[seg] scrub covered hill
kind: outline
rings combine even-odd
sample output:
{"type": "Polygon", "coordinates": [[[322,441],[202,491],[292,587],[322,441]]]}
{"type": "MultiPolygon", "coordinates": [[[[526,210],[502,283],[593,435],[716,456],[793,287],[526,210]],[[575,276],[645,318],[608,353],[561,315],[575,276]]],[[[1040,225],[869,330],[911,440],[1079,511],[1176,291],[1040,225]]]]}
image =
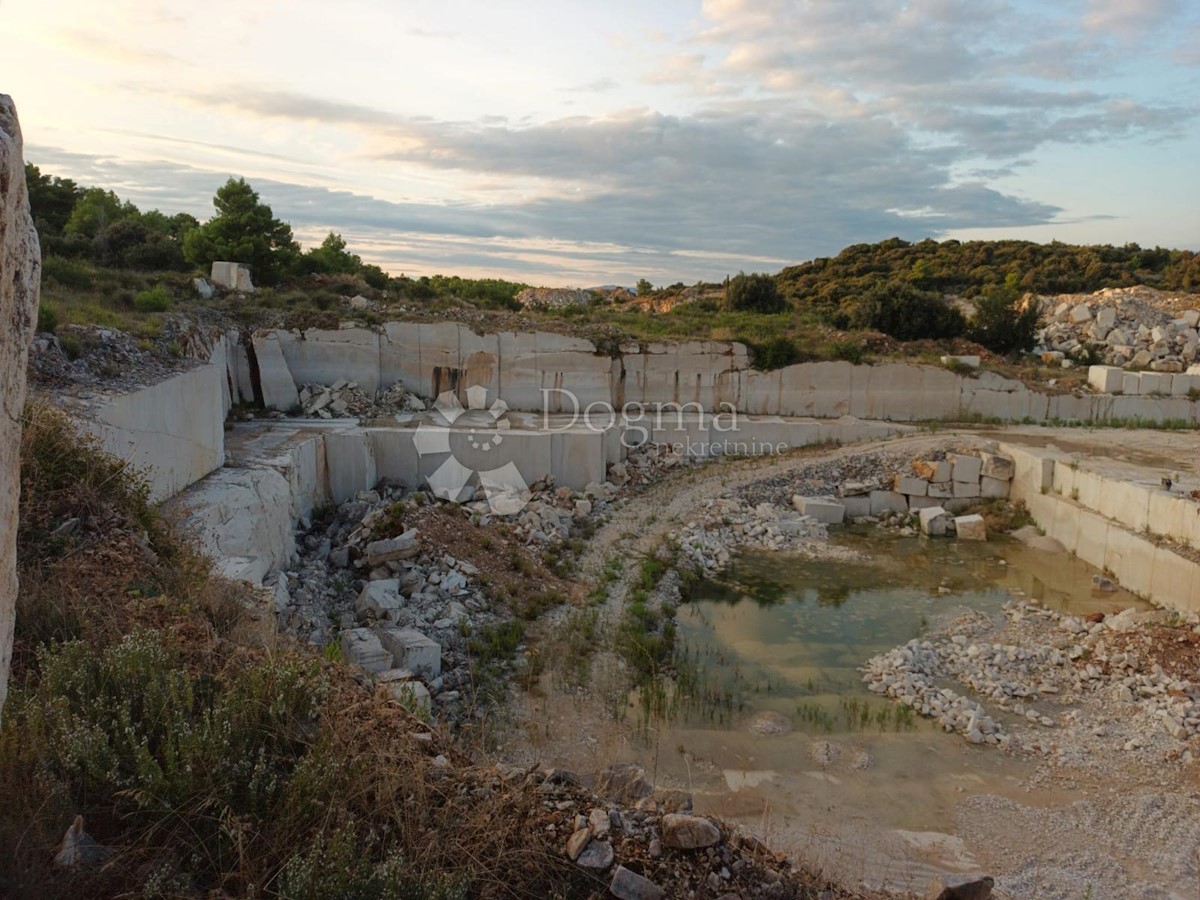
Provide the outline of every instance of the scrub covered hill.
{"type": "Polygon", "coordinates": [[[845,248],[836,257],[820,258],[784,269],[775,277],[781,294],[796,303],[820,308],[830,313],[882,282],[905,282],[921,290],[974,298],[991,286],[1004,285],[1011,275],[1016,289],[1041,294],[1087,293],[1106,288],[1144,284],[1163,290],[1200,292],[1200,258],[1195,251],[1159,248],[1148,249],[1132,243],[1121,246],[1064,244],[1056,241],[1046,244],[1014,240],[960,242],[924,240],[915,244],[894,237],[876,244],[858,244],[845,248]]]}

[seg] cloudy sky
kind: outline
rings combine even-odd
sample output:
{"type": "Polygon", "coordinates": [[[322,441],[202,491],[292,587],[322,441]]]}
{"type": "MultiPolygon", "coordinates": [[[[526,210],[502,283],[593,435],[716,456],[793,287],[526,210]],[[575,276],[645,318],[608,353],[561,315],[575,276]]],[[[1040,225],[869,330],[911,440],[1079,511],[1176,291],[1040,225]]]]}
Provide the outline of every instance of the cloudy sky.
{"type": "Polygon", "coordinates": [[[336,229],[364,256],[394,273],[488,275],[563,285],[714,279],[739,270],[768,270],[885,237],[1020,238],[1198,248],[1200,238],[1200,3],[1195,0],[908,0],[339,0],[214,0],[189,4],[132,0],[0,0],[0,26],[8,36],[0,62],[0,90],[15,96],[25,133],[27,159],[48,171],[112,189],[143,207],[210,215],[212,192],[230,175],[245,175],[306,245],[336,229]]]}

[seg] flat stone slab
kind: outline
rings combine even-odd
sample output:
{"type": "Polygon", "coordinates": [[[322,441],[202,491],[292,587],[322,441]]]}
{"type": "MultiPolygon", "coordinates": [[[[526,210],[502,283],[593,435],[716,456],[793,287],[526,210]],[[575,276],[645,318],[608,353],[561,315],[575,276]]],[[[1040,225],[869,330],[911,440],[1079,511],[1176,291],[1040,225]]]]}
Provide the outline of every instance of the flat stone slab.
{"type": "Polygon", "coordinates": [[[372,542],[367,545],[365,557],[367,565],[371,567],[377,566],[387,562],[415,557],[421,551],[416,529],[411,529],[396,537],[372,542]]]}

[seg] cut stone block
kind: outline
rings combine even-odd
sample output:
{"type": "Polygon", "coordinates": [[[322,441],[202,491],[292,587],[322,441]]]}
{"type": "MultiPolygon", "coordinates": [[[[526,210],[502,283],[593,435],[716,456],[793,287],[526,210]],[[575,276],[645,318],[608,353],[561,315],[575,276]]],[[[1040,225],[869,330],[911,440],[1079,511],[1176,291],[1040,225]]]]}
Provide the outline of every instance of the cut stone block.
{"type": "Polygon", "coordinates": [[[370,672],[375,673],[383,672],[393,667],[393,654],[384,648],[379,637],[368,628],[357,628],[341,633],[341,646],[343,658],[350,664],[358,665],[370,672]]]}
{"type": "Polygon", "coordinates": [[[948,482],[952,480],[952,467],[950,462],[946,460],[915,460],[912,465],[917,476],[929,482],[948,482]]]}
{"type": "Polygon", "coordinates": [[[952,465],[952,477],[954,482],[978,483],[981,474],[982,462],[981,457],[958,454],[951,454],[949,458],[952,465]]]}
{"type": "Polygon", "coordinates": [[[1172,376],[1171,387],[1171,394],[1174,396],[1188,396],[1191,391],[1196,390],[1200,390],[1200,377],[1195,375],[1183,374],[1176,374],[1172,376]]]}
{"type": "Polygon", "coordinates": [[[1144,395],[1149,394],[1157,394],[1170,395],[1172,374],[1156,372],[1142,372],[1140,376],[1140,393],[1144,395]]]}
{"type": "Polygon", "coordinates": [[[983,476],[979,486],[980,496],[991,499],[1006,498],[1009,496],[1011,481],[983,476]]]}
{"type": "Polygon", "coordinates": [[[979,481],[969,482],[954,481],[954,498],[977,498],[981,496],[981,489],[979,481]]]}
{"type": "Polygon", "coordinates": [[[960,540],[987,541],[986,524],[981,515],[957,516],[954,521],[956,535],[960,540]]]}
{"type": "Polygon", "coordinates": [[[843,504],[831,498],[825,497],[804,497],[797,495],[792,498],[794,508],[803,515],[812,517],[822,524],[840,524],[844,521],[846,509],[843,504]]]}
{"type": "Polygon", "coordinates": [[[952,482],[948,482],[933,483],[929,484],[928,491],[928,496],[932,498],[941,499],[946,499],[954,496],[952,482]]]}
{"type": "Polygon", "coordinates": [[[1131,372],[1125,372],[1122,381],[1122,393],[1128,396],[1139,396],[1142,392],[1141,373],[1131,372]]]}
{"type": "Polygon", "coordinates": [[[1096,391],[1100,393],[1110,394],[1123,390],[1124,371],[1120,367],[1100,365],[1089,366],[1088,381],[1089,385],[1096,391]]]}
{"type": "Polygon", "coordinates": [[[909,511],[916,511],[921,509],[935,507],[943,504],[943,500],[938,498],[926,496],[914,496],[909,498],[909,511]]]}
{"type": "Polygon", "coordinates": [[[893,488],[896,492],[912,496],[926,496],[928,493],[929,482],[921,478],[906,476],[898,476],[894,481],[893,488]]]}
{"type": "Polygon", "coordinates": [[[871,501],[869,496],[852,496],[841,499],[845,509],[845,517],[852,519],[871,515],[871,501]]]}
{"type": "Polygon", "coordinates": [[[1015,462],[1010,457],[987,453],[982,455],[981,476],[989,478],[1010,481],[1015,476],[1015,462]]]}
{"type": "Polygon", "coordinates": [[[393,655],[394,667],[407,669],[418,675],[430,678],[439,676],[441,669],[441,648],[439,644],[415,629],[388,626],[375,628],[381,645],[393,655]]]}
{"type": "Polygon", "coordinates": [[[397,613],[404,603],[400,595],[400,579],[385,579],[368,582],[355,601],[355,612],[361,620],[370,617],[382,620],[386,619],[394,621],[397,613]]]}
{"type": "Polygon", "coordinates": [[[392,561],[413,558],[419,553],[420,547],[416,529],[410,529],[397,537],[368,543],[366,550],[366,565],[373,567],[392,561]]]}
{"type": "Polygon", "coordinates": [[[903,494],[890,491],[872,491],[870,495],[871,515],[879,515],[886,512],[892,512],[907,513],[909,509],[908,503],[903,494]]]}
{"type": "Polygon", "coordinates": [[[952,526],[953,519],[942,506],[932,506],[918,510],[920,529],[923,534],[930,536],[945,536],[952,526]]]}

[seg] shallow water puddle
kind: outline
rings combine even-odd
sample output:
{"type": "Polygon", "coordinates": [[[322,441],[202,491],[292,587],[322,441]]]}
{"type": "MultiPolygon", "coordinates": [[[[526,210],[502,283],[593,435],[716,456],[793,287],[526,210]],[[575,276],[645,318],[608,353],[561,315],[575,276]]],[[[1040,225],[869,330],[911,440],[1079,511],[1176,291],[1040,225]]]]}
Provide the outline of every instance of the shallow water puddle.
{"type": "Polygon", "coordinates": [[[744,555],[718,580],[700,583],[678,614],[679,637],[703,699],[650,721],[633,756],[654,772],[694,792],[697,809],[737,821],[845,877],[895,888],[920,886],[930,872],[972,870],[976,861],[954,833],[956,809],[965,796],[982,793],[1019,796],[1023,803],[1060,802],[1064,797],[1027,791],[1022,784],[1031,764],[992,748],[975,747],[866,690],[857,668],[870,658],[954,618],[968,608],[999,618],[1002,605],[1014,596],[1034,597],[1046,606],[1078,614],[1147,605],[1126,592],[1093,592],[1095,569],[1066,554],[1048,554],[1002,538],[980,544],[883,537],[874,533],[841,535],[836,541],[863,554],[862,562],[811,560],[767,554],[744,555]]]}

